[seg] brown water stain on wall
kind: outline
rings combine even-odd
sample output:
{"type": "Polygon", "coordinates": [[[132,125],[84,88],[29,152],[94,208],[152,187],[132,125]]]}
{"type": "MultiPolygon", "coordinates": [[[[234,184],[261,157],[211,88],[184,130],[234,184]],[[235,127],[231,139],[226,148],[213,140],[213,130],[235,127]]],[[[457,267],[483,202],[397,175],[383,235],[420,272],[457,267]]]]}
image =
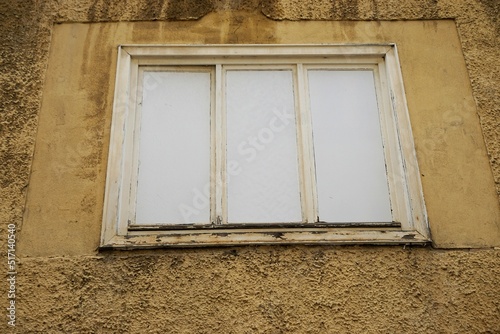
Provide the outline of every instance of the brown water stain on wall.
{"type": "Polygon", "coordinates": [[[213,1],[209,0],[177,0],[173,1],[170,1],[168,7],[166,14],[168,19],[179,20],[198,19],[202,17],[212,11],[214,7],[213,1]]]}

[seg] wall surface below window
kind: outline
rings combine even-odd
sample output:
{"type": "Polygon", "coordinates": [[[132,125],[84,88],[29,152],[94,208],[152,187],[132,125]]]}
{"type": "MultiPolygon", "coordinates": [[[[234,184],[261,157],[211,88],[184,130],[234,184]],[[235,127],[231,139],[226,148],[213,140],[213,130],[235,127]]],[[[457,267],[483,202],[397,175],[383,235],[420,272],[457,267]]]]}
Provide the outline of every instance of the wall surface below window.
{"type": "MultiPolygon", "coordinates": [[[[17,224],[17,333],[77,333],[327,333],[331,332],[500,333],[500,216],[499,201],[500,181],[499,52],[498,6],[495,1],[365,1],[222,1],[145,1],[67,1],[2,1],[0,26],[1,166],[0,256],[6,260],[6,228],[9,223],[17,224]],[[118,43],[281,43],[349,43],[398,42],[403,74],[434,247],[334,246],[258,246],[118,252],[98,252],[115,72],[118,43]]],[[[1,283],[0,296],[7,296],[7,283],[1,283]]],[[[6,320],[0,323],[0,332],[7,332],[6,320]]]]}

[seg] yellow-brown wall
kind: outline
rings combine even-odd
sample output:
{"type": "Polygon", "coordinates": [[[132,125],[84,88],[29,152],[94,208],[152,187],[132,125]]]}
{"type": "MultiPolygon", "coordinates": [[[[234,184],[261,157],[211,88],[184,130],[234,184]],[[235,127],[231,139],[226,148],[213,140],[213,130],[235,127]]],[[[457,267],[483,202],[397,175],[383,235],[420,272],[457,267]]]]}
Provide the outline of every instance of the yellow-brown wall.
{"type": "MultiPolygon", "coordinates": [[[[500,332],[500,215],[498,191],[500,187],[499,100],[499,5],[494,1],[271,1],[260,4],[256,1],[115,1],[65,1],[0,3],[2,42],[1,92],[4,109],[2,120],[2,188],[1,235],[6,235],[7,224],[14,223],[18,226],[17,332],[96,332],[241,333],[416,332],[500,332]],[[434,247],[328,246],[250,246],[245,247],[112,252],[98,252],[115,72],[117,45],[132,43],[186,43],[190,44],[247,43],[372,43],[397,42],[434,247]]],[[[1,255],[5,258],[6,244],[2,236],[1,255]]],[[[0,289],[6,300],[6,283],[0,289]]]]}

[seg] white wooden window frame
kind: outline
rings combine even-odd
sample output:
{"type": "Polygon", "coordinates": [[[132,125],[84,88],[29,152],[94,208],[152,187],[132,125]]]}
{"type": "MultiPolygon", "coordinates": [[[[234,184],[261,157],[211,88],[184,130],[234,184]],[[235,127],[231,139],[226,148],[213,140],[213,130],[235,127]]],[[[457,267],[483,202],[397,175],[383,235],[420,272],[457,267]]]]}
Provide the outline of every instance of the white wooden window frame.
{"type": "Polygon", "coordinates": [[[123,45],[119,47],[103,216],[101,248],[145,248],[253,244],[404,244],[429,242],[429,231],[399,61],[395,44],[359,45],[123,45]],[[225,184],[225,115],[223,110],[223,71],[227,68],[242,68],[292,69],[298,93],[295,98],[297,131],[303,222],[299,224],[227,224],[226,186],[219,187],[215,184],[225,184]],[[144,226],[134,224],[138,161],[137,150],[140,126],[141,71],[161,70],[164,66],[194,69],[198,66],[212,66],[212,81],[211,134],[211,184],[210,203],[211,221],[207,224],[160,224],[144,226]],[[374,75],[393,220],[387,223],[324,223],[318,221],[310,112],[309,113],[304,75],[310,69],[373,70],[374,75]]]}

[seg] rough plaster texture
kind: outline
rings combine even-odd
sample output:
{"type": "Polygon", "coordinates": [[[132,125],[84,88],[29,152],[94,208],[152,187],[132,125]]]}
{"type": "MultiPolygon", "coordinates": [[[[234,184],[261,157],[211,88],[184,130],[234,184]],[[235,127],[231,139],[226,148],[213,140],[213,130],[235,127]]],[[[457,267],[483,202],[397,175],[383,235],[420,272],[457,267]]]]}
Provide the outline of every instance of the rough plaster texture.
{"type": "Polygon", "coordinates": [[[105,254],[99,257],[47,258],[25,259],[20,267],[20,327],[26,333],[496,333],[500,332],[500,280],[500,251],[441,251],[426,249],[343,247],[285,247],[281,246],[194,250],[183,249],[135,254],[105,254]]]}
{"type": "MultiPolygon", "coordinates": [[[[18,282],[18,333],[116,333],[165,332],[180,333],[381,332],[500,333],[499,250],[480,250],[474,251],[361,247],[249,247],[236,249],[206,249],[102,254],[96,257],[85,256],[20,258],[18,282]]],[[[0,81],[1,109],[0,132],[0,199],[0,235],[5,236],[7,223],[21,225],[29,180],[52,32],[54,22],[79,22],[193,20],[214,12],[232,20],[234,27],[250,12],[275,20],[408,20],[453,18],[457,26],[494,178],[500,192],[500,131],[499,102],[500,70],[498,66],[500,25],[498,21],[500,8],[499,1],[410,1],[265,1],[155,1],[2,1],[0,5],[0,81]]],[[[104,129],[97,126],[95,133],[80,147],[94,167],[80,172],[91,180],[106,154],[87,151],[86,143],[103,143],[104,129]]],[[[5,259],[6,244],[3,236],[0,243],[0,256],[5,259]]],[[[90,209],[97,203],[90,197],[83,202],[90,209]]],[[[0,296],[6,296],[7,284],[0,284],[0,296]]],[[[7,332],[6,324],[1,322],[0,331],[7,332]]],[[[102,116],[88,118],[89,124],[102,116]]]]}

